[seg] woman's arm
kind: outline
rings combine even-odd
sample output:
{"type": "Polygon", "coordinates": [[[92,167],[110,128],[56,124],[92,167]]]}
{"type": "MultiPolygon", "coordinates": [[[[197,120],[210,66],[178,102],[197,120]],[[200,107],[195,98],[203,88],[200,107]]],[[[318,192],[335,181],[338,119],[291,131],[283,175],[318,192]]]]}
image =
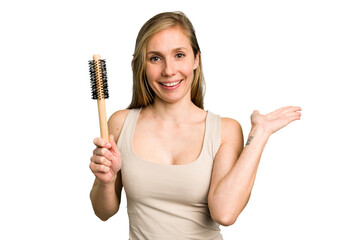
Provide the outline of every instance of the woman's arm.
{"type": "Polygon", "coordinates": [[[116,185],[122,184],[120,183],[116,184],[116,181],[121,180],[121,176],[117,175],[116,180],[111,183],[104,183],[96,178],[94,184],[90,193],[90,197],[95,215],[104,221],[108,220],[112,216],[117,213],[120,205],[121,193],[121,188],[120,191],[116,191],[116,185]]]}
{"type": "Polygon", "coordinates": [[[251,116],[252,127],[244,149],[243,147],[241,126],[235,120],[229,121],[222,128],[222,142],[215,159],[208,199],[208,203],[211,215],[214,220],[222,225],[228,226],[233,224],[241,212],[245,207],[249,199],[253,187],[260,158],[267,142],[271,134],[286,126],[292,121],[300,119],[300,107],[284,107],[266,115],[262,115],[256,110],[251,116]]]}
{"type": "Polygon", "coordinates": [[[120,205],[122,187],[121,174],[121,154],[117,147],[117,143],[122,127],[127,115],[128,110],[122,110],[113,114],[109,119],[108,123],[110,138],[110,144],[106,143],[103,139],[99,138],[94,139],[94,143],[97,147],[94,151],[93,155],[91,158],[90,168],[96,177],[92,189],[90,193],[90,197],[95,214],[102,220],[105,221],[115,214],[118,210],[120,205]]]}

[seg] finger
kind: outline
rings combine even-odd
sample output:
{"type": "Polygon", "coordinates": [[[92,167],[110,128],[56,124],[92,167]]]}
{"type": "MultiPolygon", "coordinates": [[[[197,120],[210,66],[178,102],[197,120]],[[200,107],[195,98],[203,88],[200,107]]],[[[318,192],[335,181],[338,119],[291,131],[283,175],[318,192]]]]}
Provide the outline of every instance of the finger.
{"type": "Polygon", "coordinates": [[[297,106],[290,106],[286,108],[281,111],[283,113],[294,112],[301,111],[301,108],[297,106]]]}
{"type": "Polygon", "coordinates": [[[114,136],[112,135],[111,134],[109,138],[110,140],[111,147],[110,151],[111,151],[113,155],[120,156],[120,152],[115,141],[114,140],[114,136]]]}
{"type": "Polygon", "coordinates": [[[301,115],[301,113],[299,112],[295,112],[291,111],[291,112],[284,113],[283,115],[286,117],[300,117],[301,115]]]}
{"type": "Polygon", "coordinates": [[[301,108],[296,106],[286,106],[274,111],[275,112],[270,113],[269,116],[275,117],[283,115],[285,115],[292,112],[301,111],[301,108]]]}
{"type": "Polygon", "coordinates": [[[102,156],[103,156],[109,159],[113,158],[113,154],[111,153],[110,149],[106,148],[100,148],[98,147],[94,149],[93,154],[93,155],[102,156]]]}
{"type": "Polygon", "coordinates": [[[252,114],[250,115],[250,119],[258,115],[260,115],[260,112],[258,110],[254,110],[252,114]]]}
{"type": "Polygon", "coordinates": [[[292,106],[284,106],[286,107],[282,107],[272,112],[274,114],[276,114],[282,112],[282,111],[287,109],[292,106]]]}
{"type": "Polygon", "coordinates": [[[100,147],[105,148],[110,148],[111,146],[111,144],[107,142],[103,139],[98,137],[99,138],[95,138],[93,141],[96,146],[102,148],[100,147]]]}
{"type": "Polygon", "coordinates": [[[300,120],[301,114],[302,113],[296,112],[291,112],[293,113],[289,113],[283,118],[289,123],[296,120],[300,120]]]}
{"type": "Polygon", "coordinates": [[[90,162],[92,162],[99,165],[104,165],[108,167],[111,167],[112,163],[110,160],[102,156],[93,155],[90,160],[92,161],[90,162]]]}
{"type": "Polygon", "coordinates": [[[91,162],[89,166],[92,172],[95,173],[106,173],[110,171],[110,168],[104,165],[93,163],[95,162],[91,162]]]}
{"type": "Polygon", "coordinates": [[[301,113],[300,112],[296,112],[292,114],[294,115],[291,116],[291,119],[296,120],[300,120],[301,118],[301,113]]]}
{"type": "Polygon", "coordinates": [[[286,107],[282,107],[274,111],[273,113],[287,112],[290,111],[301,111],[301,108],[297,106],[284,106],[286,107]]]}

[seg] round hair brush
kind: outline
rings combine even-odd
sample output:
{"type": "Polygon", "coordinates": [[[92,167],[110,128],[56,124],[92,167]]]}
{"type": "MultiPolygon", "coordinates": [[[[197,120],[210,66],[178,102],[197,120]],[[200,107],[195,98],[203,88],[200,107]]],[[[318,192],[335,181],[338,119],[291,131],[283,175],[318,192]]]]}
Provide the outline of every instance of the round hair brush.
{"type": "Polygon", "coordinates": [[[107,77],[106,64],[105,60],[101,59],[100,55],[93,55],[93,60],[89,60],[89,64],[90,76],[92,95],[92,99],[97,99],[99,119],[101,138],[109,142],[109,135],[108,130],[107,119],[106,114],[105,99],[109,98],[108,90],[107,77]]]}

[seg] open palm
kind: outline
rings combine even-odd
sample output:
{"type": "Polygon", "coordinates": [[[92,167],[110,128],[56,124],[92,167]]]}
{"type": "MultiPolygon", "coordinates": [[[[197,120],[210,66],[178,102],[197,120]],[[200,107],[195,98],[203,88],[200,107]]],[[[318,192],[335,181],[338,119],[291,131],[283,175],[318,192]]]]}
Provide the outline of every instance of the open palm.
{"type": "Polygon", "coordinates": [[[258,127],[260,128],[270,135],[274,133],[282,128],[286,126],[290,123],[296,120],[300,120],[301,113],[298,111],[301,111],[301,108],[297,106],[286,106],[288,107],[283,107],[265,115],[260,114],[260,112],[256,110],[252,113],[251,118],[251,123],[253,127],[258,127]]]}

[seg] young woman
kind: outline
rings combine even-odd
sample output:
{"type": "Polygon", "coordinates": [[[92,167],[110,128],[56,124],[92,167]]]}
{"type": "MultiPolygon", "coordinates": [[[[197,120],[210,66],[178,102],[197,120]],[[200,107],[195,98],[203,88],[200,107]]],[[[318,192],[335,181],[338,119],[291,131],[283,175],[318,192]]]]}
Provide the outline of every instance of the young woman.
{"type": "Polygon", "coordinates": [[[224,118],[203,109],[203,78],[200,49],[196,38],[194,29],[188,18],[182,12],[166,12],[155,16],[145,23],[138,34],[132,63],[133,73],[133,97],[130,106],[126,109],[115,112],[109,119],[110,143],[98,138],[93,139],[96,147],[91,158],[90,168],[96,177],[90,196],[95,213],[101,220],[107,220],[119,210],[122,186],[125,188],[130,227],[130,239],[222,239],[219,224],[226,226],[233,224],[248,202],[255,178],[261,155],[270,135],[295,120],[300,119],[299,107],[285,107],[263,116],[258,111],[254,111],[251,116],[252,127],[244,149],[242,129],[239,123],[234,119],[224,118]]]}

